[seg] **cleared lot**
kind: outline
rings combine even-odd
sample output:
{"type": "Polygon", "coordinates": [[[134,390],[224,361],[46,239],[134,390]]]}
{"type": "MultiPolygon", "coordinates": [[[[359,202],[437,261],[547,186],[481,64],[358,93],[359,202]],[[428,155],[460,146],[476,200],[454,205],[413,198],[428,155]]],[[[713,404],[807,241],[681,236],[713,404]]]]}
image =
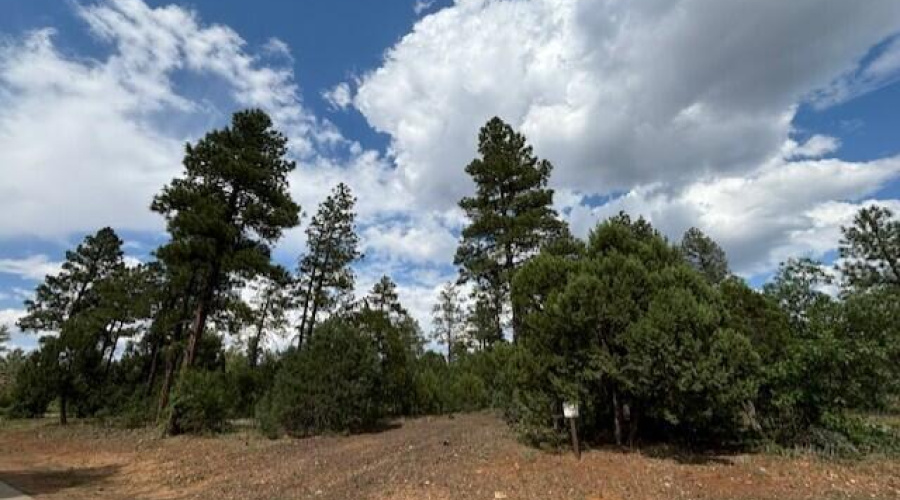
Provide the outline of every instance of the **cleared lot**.
{"type": "Polygon", "coordinates": [[[153,430],[124,431],[83,424],[62,428],[50,423],[8,423],[0,425],[0,479],[39,499],[277,499],[300,498],[331,499],[626,499],[696,498],[705,499],[761,499],[900,498],[900,460],[872,458],[850,462],[825,461],[812,457],[786,457],[767,455],[680,455],[657,448],[627,454],[613,449],[591,450],[578,462],[571,455],[540,452],[517,443],[504,424],[490,414],[404,420],[376,434],[268,441],[252,431],[241,431],[217,437],[181,437],[162,440],[153,430]]]}

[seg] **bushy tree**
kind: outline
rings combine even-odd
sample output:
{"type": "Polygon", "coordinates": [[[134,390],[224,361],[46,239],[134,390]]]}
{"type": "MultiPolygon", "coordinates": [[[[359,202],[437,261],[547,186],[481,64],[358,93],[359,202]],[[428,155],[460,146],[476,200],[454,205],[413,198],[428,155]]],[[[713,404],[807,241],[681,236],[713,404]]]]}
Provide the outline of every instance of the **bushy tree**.
{"type": "Polygon", "coordinates": [[[172,416],[169,420],[168,433],[174,435],[185,433],[196,434],[221,431],[225,428],[230,396],[224,372],[193,368],[186,371],[180,379],[171,406],[172,416]]]}
{"type": "Polygon", "coordinates": [[[900,219],[895,218],[893,212],[885,207],[875,205],[862,209],[857,213],[851,226],[842,228],[843,237],[840,243],[840,255],[843,261],[841,269],[850,286],[857,289],[865,289],[885,286],[900,289],[900,219]]]}
{"type": "Polygon", "coordinates": [[[764,285],[764,293],[773,300],[789,315],[795,331],[803,335],[815,334],[817,325],[810,323],[828,311],[834,310],[835,300],[824,291],[834,280],[825,272],[822,263],[807,258],[789,259],[781,264],[773,279],[764,285]]]}
{"type": "Polygon", "coordinates": [[[379,357],[380,377],[380,394],[384,412],[389,415],[401,415],[410,414],[413,410],[416,360],[422,353],[424,341],[418,324],[400,303],[395,283],[385,275],[373,287],[369,294],[363,299],[359,308],[349,319],[363,334],[373,340],[379,357]]]}
{"type": "Polygon", "coordinates": [[[726,256],[724,250],[714,241],[697,228],[691,227],[683,236],[680,246],[681,250],[687,261],[693,268],[699,272],[712,284],[717,285],[726,279],[730,273],[726,256]]]}
{"type": "Polygon", "coordinates": [[[77,316],[83,311],[96,306],[100,300],[97,284],[121,271],[124,266],[123,259],[122,242],[111,228],[107,227],[88,237],[74,250],[67,251],[61,272],[57,275],[50,275],[36,288],[34,298],[24,301],[28,313],[17,323],[22,330],[36,332],[57,332],[63,328],[68,320],[77,316]]]}
{"type": "Polygon", "coordinates": [[[18,348],[7,352],[5,356],[0,359],[0,409],[6,409],[14,403],[13,392],[16,386],[19,374],[26,362],[27,358],[23,350],[18,348]]]}
{"type": "Polygon", "coordinates": [[[23,330],[36,332],[57,332],[57,337],[42,337],[39,355],[32,358],[33,364],[24,380],[28,382],[30,390],[43,394],[52,393],[60,399],[60,424],[67,423],[70,402],[76,403],[76,411],[82,415],[89,414],[96,408],[99,390],[107,372],[102,365],[108,349],[114,349],[114,341],[131,318],[132,304],[136,299],[123,283],[131,278],[131,272],[125,269],[121,247],[121,241],[112,229],[104,228],[94,235],[89,235],[74,251],[68,251],[61,272],[54,276],[49,276],[37,287],[34,298],[26,301],[27,314],[17,322],[23,330]],[[40,390],[35,384],[44,386],[40,390]]]}
{"type": "Polygon", "coordinates": [[[51,402],[63,393],[68,394],[63,385],[64,380],[61,376],[60,360],[58,355],[59,351],[55,346],[56,338],[52,337],[46,337],[40,340],[41,348],[29,354],[25,361],[17,373],[11,392],[12,405],[10,409],[10,414],[15,417],[24,418],[38,418],[43,416],[51,402]]]}
{"type": "Polygon", "coordinates": [[[380,399],[380,365],[377,350],[372,339],[344,320],[333,318],[321,323],[305,349],[288,351],[282,369],[278,372],[274,385],[258,406],[258,416],[265,431],[272,436],[285,432],[292,436],[306,436],[328,431],[356,431],[372,426],[381,418],[383,406],[380,399]]]}
{"type": "Polygon", "coordinates": [[[843,375],[850,384],[847,390],[849,403],[859,408],[885,410],[900,394],[900,289],[889,287],[879,287],[847,294],[841,305],[841,321],[833,326],[840,328],[843,338],[855,351],[855,362],[844,371],[843,375]]]}
{"type": "Polygon", "coordinates": [[[860,313],[860,303],[855,301],[842,302],[822,291],[832,280],[819,263],[808,259],[791,259],[781,265],[772,280],[763,287],[766,296],[783,311],[790,326],[789,333],[778,350],[762,351],[767,354],[764,384],[766,398],[760,398],[760,410],[763,426],[773,438],[780,441],[795,442],[809,436],[809,430],[826,426],[836,418],[841,418],[847,409],[876,406],[882,390],[890,386],[890,370],[886,370],[889,358],[883,344],[884,339],[871,336],[860,313]]]}
{"type": "Polygon", "coordinates": [[[745,431],[743,415],[756,396],[759,359],[747,337],[729,327],[718,292],[698,273],[683,262],[682,255],[645,221],[621,214],[599,225],[591,234],[583,254],[555,255],[548,251],[526,264],[514,279],[513,298],[523,312],[522,326],[527,333],[520,364],[519,387],[511,413],[519,419],[518,424],[538,438],[545,438],[564,399],[582,402],[582,423],[588,435],[613,437],[618,443],[641,434],[649,436],[698,439],[735,438],[745,431]]]}
{"type": "MultiPolygon", "coordinates": [[[[502,306],[509,302],[509,286],[515,271],[545,243],[564,233],[564,225],[558,218],[552,207],[553,191],[547,187],[552,165],[546,160],[538,160],[524,136],[495,116],[479,132],[478,151],[481,157],[472,161],[465,169],[477,186],[475,196],[463,198],[459,203],[471,222],[463,230],[454,263],[461,266],[461,279],[474,283],[476,289],[485,295],[499,300],[481,303],[484,308],[489,305],[495,308],[494,317],[499,319],[502,314],[502,306]]],[[[519,332],[516,309],[511,307],[514,339],[519,332]]]]}

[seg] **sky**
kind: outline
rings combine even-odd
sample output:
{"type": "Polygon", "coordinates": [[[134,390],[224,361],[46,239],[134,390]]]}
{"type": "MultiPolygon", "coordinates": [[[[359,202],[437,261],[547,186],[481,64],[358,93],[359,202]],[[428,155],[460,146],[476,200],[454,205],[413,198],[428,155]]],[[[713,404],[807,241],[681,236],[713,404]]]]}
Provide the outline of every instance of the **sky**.
{"type": "MultiPolygon", "coordinates": [[[[345,181],[358,197],[358,223],[365,257],[355,268],[360,295],[385,273],[396,279],[403,303],[428,331],[430,307],[441,285],[455,278],[453,256],[464,217],[456,202],[474,189],[463,168],[474,156],[478,128],[497,115],[527,135],[537,155],[554,163],[555,206],[579,237],[619,210],[645,216],[674,242],[691,226],[697,226],[724,246],[734,271],[759,286],[785,258],[800,256],[833,260],[841,229],[861,206],[878,203],[900,210],[900,2],[827,0],[354,0],[258,1],[216,0],[0,0],[0,322],[14,328],[14,345],[32,349],[37,340],[13,327],[33,289],[85,235],[109,225],[121,235],[131,261],[146,261],[166,236],[163,220],[147,209],[154,194],[180,172],[184,144],[226,124],[234,110],[263,107],[290,140],[290,155],[299,165],[291,177],[291,192],[308,217],[336,183],[345,181]]],[[[277,261],[292,269],[304,247],[304,225],[288,232],[273,253],[277,261]]]]}

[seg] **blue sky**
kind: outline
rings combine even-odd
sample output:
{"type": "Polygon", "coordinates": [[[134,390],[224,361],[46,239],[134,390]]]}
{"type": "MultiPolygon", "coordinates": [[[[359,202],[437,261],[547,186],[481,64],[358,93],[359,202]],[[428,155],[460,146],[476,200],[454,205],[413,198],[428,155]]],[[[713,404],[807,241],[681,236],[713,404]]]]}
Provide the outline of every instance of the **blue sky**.
{"type": "MultiPolygon", "coordinates": [[[[454,203],[472,188],[462,169],[473,156],[478,127],[495,114],[527,133],[538,154],[553,161],[557,208],[581,236],[602,218],[621,210],[643,214],[674,240],[689,226],[699,226],[726,247],[734,269],[758,286],[786,257],[803,255],[832,260],[841,227],[860,206],[876,201],[900,209],[900,3],[874,0],[863,8],[841,1],[754,2],[557,0],[357,1],[239,1],[75,0],[3,0],[0,21],[0,203],[0,322],[12,324],[22,312],[22,300],[86,233],[110,224],[121,234],[130,257],[144,261],[165,237],[161,221],[146,209],[154,192],[179,171],[181,145],[226,122],[232,112],[247,105],[266,108],[293,142],[291,152],[300,167],[291,179],[292,191],[308,214],[338,180],[348,182],[359,197],[360,228],[366,259],[356,267],[360,294],[385,272],[399,281],[401,297],[427,330],[429,309],[438,288],[453,277],[452,255],[463,218],[454,203]]],[[[304,245],[303,227],[290,232],[276,250],[276,259],[291,267],[304,245]]],[[[34,346],[34,337],[15,335],[16,345],[34,346]]]]}

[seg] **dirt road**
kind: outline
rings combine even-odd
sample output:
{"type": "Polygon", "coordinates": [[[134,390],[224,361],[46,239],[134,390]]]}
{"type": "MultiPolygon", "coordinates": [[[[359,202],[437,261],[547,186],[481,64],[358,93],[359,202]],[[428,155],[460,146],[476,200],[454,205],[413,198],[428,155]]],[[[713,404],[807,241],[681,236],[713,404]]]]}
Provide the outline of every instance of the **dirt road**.
{"type": "Polygon", "coordinates": [[[209,438],[183,437],[161,440],[153,430],[129,431],[99,428],[93,425],[74,425],[64,429],[48,423],[0,427],[0,478],[37,499],[321,499],[637,499],[883,499],[900,498],[900,461],[885,459],[843,463],[824,461],[810,457],[792,458],[764,455],[718,456],[670,456],[658,449],[632,453],[609,449],[587,451],[580,462],[570,455],[539,452],[517,443],[502,423],[489,414],[405,420],[382,432],[357,436],[268,441],[250,430],[209,438]]]}

